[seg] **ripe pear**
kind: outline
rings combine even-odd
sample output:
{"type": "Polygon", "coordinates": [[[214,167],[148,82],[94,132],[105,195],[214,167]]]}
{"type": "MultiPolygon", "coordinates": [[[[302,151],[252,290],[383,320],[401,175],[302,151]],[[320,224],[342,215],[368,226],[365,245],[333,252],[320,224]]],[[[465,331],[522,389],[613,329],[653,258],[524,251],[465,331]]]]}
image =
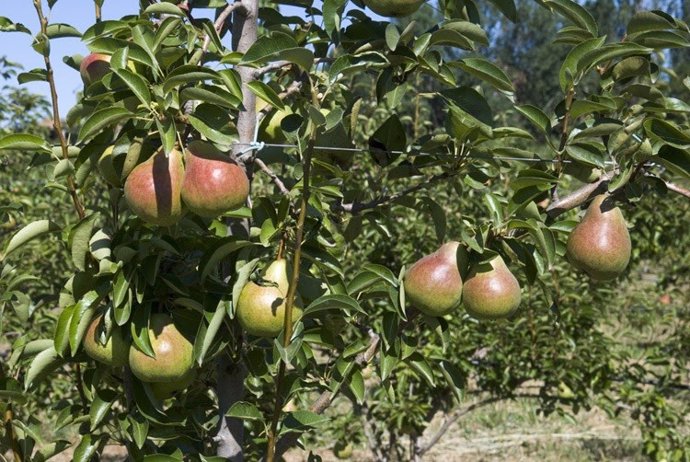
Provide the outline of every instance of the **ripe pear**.
{"type": "Polygon", "coordinates": [[[152,390],[155,397],[160,400],[164,400],[172,397],[175,393],[183,390],[190,386],[195,381],[197,374],[195,370],[191,370],[185,376],[178,380],[162,382],[156,382],[150,383],[151,390],[152,390]]]}
{"type": "Polygon", "coordinates": [[[147,160],[135,167],[127,177],[124,188],[124,197],[131,211],[148,223],[163,226],[169,226],[180,220],[182,213],[181,196],[180,192],[184,177],[184,169],[181,153],[174,149],[167,158],[163,152],[157,153],[147,160]]]}
{"type": "Polygon", "coordinates": [[[182,200],[190,210],[198,215],[206,217],[216,217],[225,212],[241,207],[246,203],[250,187],[248,178],[243,169],[227,155],[221,152],[208,142],[202,141],[193,141],[187,147],[185,158],[185,175],[181,191],[182,200]]]}
{"type": "Polygon", "coordinates": [[[510,271],[501,257],[497,256],[487,263],[481,264],[472,269],[464,285],[463,303],[467,312],[474,317],[480,319],[499,319],[507,317],[517,309],[521,300],[521,289],[518,281],[510,271]]]}
{"type": "Polygon", "coordinates": [[[88,327],[83,340],[84,352],[93,359],[112,367],[120,367],[127,364],[130,345],[123,330],[117,327],[113,328],[110,335],[105,344],[102,344],[100,340],[100,327],[103,316],[99,315],[91,321],[88,327]]]}
{"type": "Polygon", "coordinates": [[[458,263],[458,255],[460,254],[461,260],[465,260],[464,249],[458,242],[452,241],[442,245],[437,251],[421,258],[408,269],[404,277],[404,283],[406,299],[421,312],[430,316],[441,316],[447,314],[460,304],[463,290],[463,283],[458,263]]]}
{"type": "Polygon", "coordinates": [[[150,317],[148,332],[155,358],[150,357],[133,345],[129,350],[129,363],[133,374],[143,382],[179,382],[187,378],[193,371],[193,345],[176,327],[171,317],[166,314],[155,314],[150,317]]]}
{"type": "Polygon", "coordinates": [[[100,53],[91,53],[82,59],[80,66],[80,74],[83,81],[87,86],[103,78],[110,70],[110,63],[111,57],[108,55],[100,53]]]}
{"type": "Polygon", "coordinates": [[[389,17],[401,17],[408,16],[416,12],[424,2],[424,0],[364,0],[365,5],[374,12],[382,16],[389,17]]]}
{"type": "MultiPolygon", "coordinates": [[[[236,309],[236,315],[240,324],[249,334],[261,337],[277,337],[284,327],[286,300],[289,287],[287,268],[287,263],[285,259],[277,259],[268,266],[260,284],[250,281],[245,285],[240,294],[236,309]]],[[[291,319],[297,319],[302,311],[294,305],[291,319]]]]}
{"type": "Polygon", "coordinates": [[[621,211],[618,207],[613,206],[612,200],[605,195],[599,195],[591,203],[587,210],[583,219],[572,231],[567,242],[567,257],[573,266],[587,273],[593,280],[602,281],[615,279],[625,270],[629,262],[631,254],[631,242],[626,223],[621,211]]]}

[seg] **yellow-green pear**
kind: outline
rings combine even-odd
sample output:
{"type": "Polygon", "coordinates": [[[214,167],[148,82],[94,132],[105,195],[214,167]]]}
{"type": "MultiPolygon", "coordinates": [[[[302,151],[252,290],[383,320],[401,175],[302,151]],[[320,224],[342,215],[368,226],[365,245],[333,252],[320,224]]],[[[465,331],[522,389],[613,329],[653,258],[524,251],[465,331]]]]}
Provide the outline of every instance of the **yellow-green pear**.
{"type": "Polygon", "coordinates": [[[404,284],[406,299],[413,306],[423,313],[435,317],[445,315],[460,305],[463,289],[463,283],[458,263],[459,256],[463,265],[465,258],[465,250],[454,240],[443,245],[434,253],[424,256],[408,269],[404,277],[404,284]]]}
{"type": "Polygon", "coordinates": [[[631,254],[631,241],[625,220],[620,209],[613,205],[612,199],[605,195],[599,195],[591,202],[583,219],[572,231],[567,242],[567,257],[573,266],[585,272],[594,280],[603,281],[615,279],[625,270],[629,262],[631,254]]]}
{"type": "Polygon", "coordinates": [[[518,281],[510,271],[501,257],[497,256],[488,262],[477,265],[471,270],[463,287],[463,304],[467,312],[474,317],[480,319],[499,319],[507,317],[519,307],[521,299],[521,289],[518,281]]]}
{"type": "MultiPolygon", "coordinates": [[[[285,259],[277,259],[268,266],[262,279],[259,283],[250,281],[245,285],[240,294],[236,309],[236,315],[240,324],[249,334],[261,337],[275,337],[279,335],[284,326],[286,299],[289,287],[287,268],[287,263],[285,259]]],[[[296,320],[300,316],[301,310],[294,305],[292,313],[292,321],[296,320]]]]}
{"type": "Polygon", "coordinates": [[[193,345],[176,327],[172,318],[166,314],[155,314],[150,317],[148,331],[151,344],[155,357],[148,356],[133,345],[129,350],[129,363],[133,374],[140,380],[146,382],[179,382],[187,378],[194,368],[193,357],[193,345]]]}
{"type": "Polygon", "coordinates": [[[110,335],[105,344],[101,343],[101,330],[103,315],[98,315],[92,320],[87,329],[82,343],[86,354],[93,359],[110,366],[115,367],[120,367],[127,364],[130,345],[125,333],[120,327],[114,327],[111,331],[110,335]]]}

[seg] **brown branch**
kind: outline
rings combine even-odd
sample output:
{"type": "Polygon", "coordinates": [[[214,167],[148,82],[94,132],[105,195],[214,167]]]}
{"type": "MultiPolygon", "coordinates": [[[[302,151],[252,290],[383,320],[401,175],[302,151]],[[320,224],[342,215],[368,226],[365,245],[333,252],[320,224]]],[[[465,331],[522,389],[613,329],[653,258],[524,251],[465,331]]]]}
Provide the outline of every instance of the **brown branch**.
{"type": "Polygon", "coordinates": [[[283,195],[288,195],[290,191],[287,188],[281,179],[277,176],[273,170],[269,167],[260,159],[256,158],[253,163],[258,166],[272,181],[278,188],[283,195]]]}
{"type": "MultiPolygon", "coordinates": [[[[69,161],[68,144],[62,126],[60,116],[58,100],[58,95],[55,82],[53,69],[49,55],[50,54],[44,51],[43,56],[50,90],[52,106],[53,122],[53,127],[59,139],[62,153],[64,159],[69,161]]],[[[67,182],[68,190],[80,220],[85,217],[85,210],[78,196],[76,184],[72,175],[67,175],[67,182]]],[[[48,40],[47,33],[48,19],[44,16],[42,6],[41,0],[34,0],[34,4],[38,17],[40,25],[42,39],[48,40]]]]}
{"type": "MultiPolygon", "coordinates": [[[[275,61],[255,70],[254,73],[256,79],[267,73],[278,70],[293,65],[294,63],[289,61],[283,60],[278,60],[280,61],[275,61]]],[[[332,62],[334,58],[314,58],[314,64],[317,65],[324,62],[332,62]]]]}
{"type": "Polygon", "coordinates": [[[23,462],[23,457],[21,448],[14,432],[13,423],[14,414],[13,412],[12,405],[8,404],[5,411],[4,419],[5,433],[5,437],[9,444],[12,452],[14,462],[23,462]]]}
{"type": "MultiPolygon", "coordinates": [[[[351,362],[343,373],[343,377],[333,390],[326,390],[319,395],[310,406],[309,410],[317,414],[322,414],[325,410],[329,408],[340,389],[356,366],[362,368],[369,364],[377,353],[380,342],[380,336],[370,329],[368,333],[370,338],[369,344],[366,349],[358,354],[353,362],[351,362]]],[[[279,458],[288,450],[294,446],[299,438],[300,433],[289,433],[280,439],[276,445],[275,457],[279,458]]]]}
{"type": "Polygon", "coordinates": [[[418,191],[438,182],[452,178],[458,175],[459,171],[446,172],[432,176],[423,181],[418,184],[394,194],[386,195],[381,196],[369,202],[357,202],[342,204],[333,204],[330,211],[337,212],[344,212],[356,214],[368,209],[372,209],[385,204],[396,200],[418,191]]]}
{"type": "Polygon", "coordinates": [[[472,412],[477,409],[502,400],[502,398],[494,397],[490,397],[457,410],[450,414],[436,433],[426,442],[416,449],[416,455],[421,457],[437,443],[460,418],[472,412]]]}
{"type": "MultiPolygon", "coordinates": [[[[242,1],[237,1],[228,4],[219,15],[214,23],[214,27],[217,33],[220,34],[231,15],[235,10],[242,10],[246,14],[247,10],[250,6],[245,5],[242,1]]],[[[197,50],[190,60],[189,64],[195,65],[200,63],[203,57],[208,50],[211,42],[211,35],[205,34],[204,41],[201,49],[197,50]]]]}
{"type": "MultiPolygon", "coordinates": [[[[300,211],[296,225],[295,238],[295,246],[293,256],[292,278],[286,296],[286,302],[284,316],[283,347],[288,348],[291,342],[292,332],[292,314],[299,280],[304,230],[311,192],[310,185],[311,162],[317,131],[315,125],[311,131],[308,145],[303,157],[303,185],[302,189],[300,211]]],[[[273,462],[276,454],[277,428],[282,408],[282,394],[283,382],[287,364],[281,360],[276,381],[276,397],[271,426],[268,434],[267,451],[266,458],[267,462],[273,462]]],[[[314,87],[312,86],[312,96],[314,99],[314,87]]]]}
{"type": "Polygon", "coordinates": [[[607,189],[608,183],[615,174],[611,172],[605,174],[598,180],[582,187],[562,198],[552,203],[547,207],[546,212],[549,218],[553,219],[570,210],[586,203],[597,195],[604,193],[607,189]]]}
{"type": "Polygon", "coordinates": [[[676,184],[666,181],[664,181],[665,184],[668,190],[676,193],[686,197],[690,199],[690,190],[676,184]]]}

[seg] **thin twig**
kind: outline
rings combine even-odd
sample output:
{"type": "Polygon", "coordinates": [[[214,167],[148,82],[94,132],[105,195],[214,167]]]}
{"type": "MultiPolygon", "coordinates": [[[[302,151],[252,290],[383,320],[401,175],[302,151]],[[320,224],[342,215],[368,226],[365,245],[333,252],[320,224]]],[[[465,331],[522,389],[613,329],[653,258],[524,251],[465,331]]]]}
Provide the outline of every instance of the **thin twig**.
{"type": "Polygon", "coordinates": [[[273,170],[269,167],[260,159],[256,158],[253,163],[258,166],[265,174],[269,176],[272,181],[278,188],[283,195],[288,195],[290,192],[285,185],[281,179],[277,176],[273,170]]]}
{"type": "Polygon", "coordinates": [[[357,202],[341,204],[333,204],[330,209],[334,212],[346,212],[356,214],[365,210],[375,208],[384,204],[389,203],[425,188],[431,185],[457,176],[461,172],[457,171],[446,172],[432,176],[421,182],[413,186],[394,194],[386,195],[381,196],[369,202],[357,202]]]}
{"type": "Polygon", "coordinates": [[[12,405],[8,404],[5,411],[4,419],[5,433],[5,437],[9,444],[12,452],[14,462],[22,462],[23,460],[22,451],[18,441],[14,432],[13,423],[14,414],[13,413],[12,405]]]}
{"type": "MultiPolygon", "coordinates": [[[[300,211],[296,225],[295,238],[295,246],[293,256],[293,271],[292,276],[286,297],[286,302],[284,316],[283,347],[288,348],[292,339],[292,315],[300,272],[303,235],[311,192],[310,185],[311,161],[317,132],[317,128],[313,126],[307,148],[303,157],[303,182],[300,211]]],[[[286,370],[286,362],[281,360],[276,381],[276,397],[271,426],[268,434],[267,451],[266,458],[267,462],[273,462],[275,456],[277,436],[277,429],[282,407],[282,395],[283,381],[286,370]]],[[[315,92],[313,85],[311,93],[315,92]]]]}
{"type": "MultiPolygon", "coordinates": [[[[58,100],[58,95],[55,82],[53,69],[49,54],[44,52],[43,54],[46,71],[47,80],[49,84],[52,104],[53,123],[53,127],[59,139],[63,158],[64,160],[69,161],[68,144],[64,133],[62,127],[60,116],[58,100]]],[[[67,182],[68,190],[74,205],[76,211],[80,220],[85,217],[85,210],[78,196],[76,184],[72,175],[67,175],[67,182]]],[[[41,0],[34,0],[34,4],[39,20],[42,39],[48,40],[47,31],[48,21],[43,12],[41,0]]]]}
{"type": "MultiPolygon", "coordinates": [[[[240,0],[233,3],[229,3],[219,15],[214,23],[214,27],[217,33],[220,34],[229,18],[232,13],[237,9],[244,9],[246,12],[246,7],[240,0]]],[[[203,57],[208,50],[211,42],[211,35],[205,34],[204,41],[201,49],[197,50],[190,60],[189,64],[195,65],[200,63],[203,57]]]]}
{"type": "Polygon", "coordinates": [[[673,183],[666,181],[664,181],[665,184],[668,190],[676,193],[686,197],[690,199],[690,190],[673,183]]]}
{"type": "MultiPolygon", "coordinates": [[[[343,383],[345,382],[356,366],[361,369],[371,362],[376,354],[380,343],[380,336],[370,329],[368,332],[370,339],[369,344],[365,350],[361,352],[356,356],[354,361],[350,363],[342,375],[342,379],[336,387],[332,390],[326,390],[320,394],[310,407],[309,410],[317,414],[322,414],[330,406],[337,395],[343,383]]],[[[289,433],[280,439],[276,445],[276,451],[275,456],[280,457],[288,450],[295,445],[299,437],[299,433],[289,433]]]]}

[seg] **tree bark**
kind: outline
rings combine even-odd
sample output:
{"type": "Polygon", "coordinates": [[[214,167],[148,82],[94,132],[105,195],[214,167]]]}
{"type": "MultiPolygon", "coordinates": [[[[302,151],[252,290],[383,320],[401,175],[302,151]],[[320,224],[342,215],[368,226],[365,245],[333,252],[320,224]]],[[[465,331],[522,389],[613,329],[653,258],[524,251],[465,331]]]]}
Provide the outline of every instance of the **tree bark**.
{"type": "MultiPolygon", "coordinates": [[[[235,363],[227,356],[222,356],[217,365],[217,390],[219,402],[220,428],[216,436],[217,445],[217,455],[233,462],[240,462],[244,461],[242,447],[244,436],[243,420],[224,416],[234,403],[244,398],[244,382],[247,372],[243,363],[235,363]]],[[[251,181],[252,175],[252,156],[245,160],[240,158],[241,151],[246,144],[254,141],[256,122],[256,98],[247,85],[254,77],[253,69],[241,66],[236,69],[241,77],[243,96],[242,108],[238,115],[237,124],[239,143],[232,151],[237,161],[245,170],[251,181]]],[[[232,43],[234,51],[245,52],[257,41],[258,0],[242,0],[242,7],[233,9],[232,24],[232,43]]],[[[228,224],[230,233],[236,235],[240,233],[249,234],[249,222],[245,220],[238,226],[237,222],[228,224]]]]}

